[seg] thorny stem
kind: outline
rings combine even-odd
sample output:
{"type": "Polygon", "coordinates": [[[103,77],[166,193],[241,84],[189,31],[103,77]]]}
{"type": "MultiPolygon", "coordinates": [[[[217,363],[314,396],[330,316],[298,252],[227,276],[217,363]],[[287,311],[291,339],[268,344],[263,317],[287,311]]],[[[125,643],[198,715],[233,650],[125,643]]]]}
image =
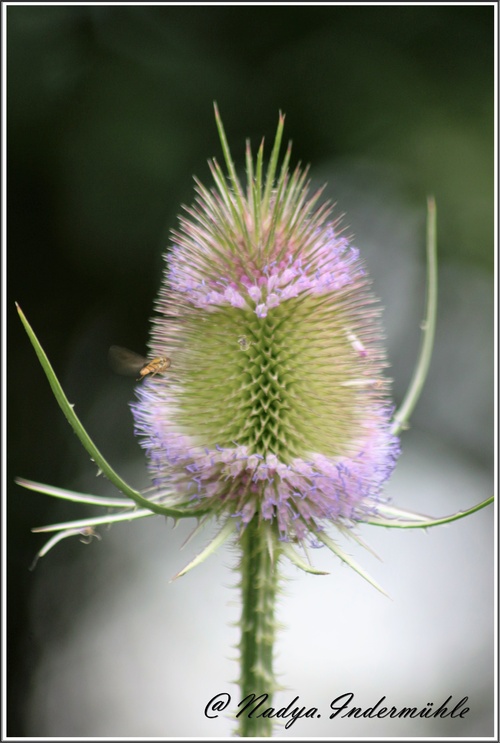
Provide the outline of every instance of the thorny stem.
{"type": "MultiPolygon", "coordinates": [[[[241,563],[241,584],[242,602],[240,651],[241,657],[241,671],[240,682],[242,707],[263,695],[267,695],[263,708],[271,707],[272,695],[276,688],[273,669],[273,654],[276,625],[274,615],[278,582],[278,553],[270,554],[267,530],[255,516],[241,535],[242,558],[241,563]]],[[[259,716],[260,709],[251,716],[252,704],[244,711],[240,710],[238,734],[243,737],[272,737],[272,719],[259,716]]]]}

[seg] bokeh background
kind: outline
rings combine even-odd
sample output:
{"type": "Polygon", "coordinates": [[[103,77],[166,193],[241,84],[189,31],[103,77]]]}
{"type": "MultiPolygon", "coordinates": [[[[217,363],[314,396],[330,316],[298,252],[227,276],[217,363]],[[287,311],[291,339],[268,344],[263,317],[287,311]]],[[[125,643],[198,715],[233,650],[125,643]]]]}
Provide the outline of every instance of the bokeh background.
{"type": "MultiPolygon", "coordinates": [[[[489,496],[493,488],[494,8],[490,6],[189,6],[103,5],[7,6],[8,240],[8,733],[17,736],[229,736],[233,725],[226,715],[209,721],[202,712],[210,697],[227,690],[238,703],[236,652],[238,606],[236,553],[227,548],[176,584],[168,581],[207,541],[203,536],[178,551],[193,525],[152,519],[102,530],[103,540],[84,547],[77,539],[63,542],[30,572],[30,563],[45,539],[29,528],[94,512],[24,491],[13,482],[16,476],[101,494],[114,491],[95,471],[58,409],[13,307],[17,299],[34,327],[82,421],[114,467],[137,488],[148,485],[144,457],[134,437],[129,403],[134,397],[134,380],[115,376],[106,363],[108,347],[116,343],[144,353],[169,234],[182,204],[192,201],[194,173],[208,183],[207,158],[221,155],[211,105],[217,100],[236,162],[242,163],[245,139],[271,141],[280,109],[286,113],[285,135],[293,140],[293,162],[311,163],[313,184],[328,183],[327,192],[362,251],[383,306],[395,400],[401,401],[417,355],[424,298],[426,196],[434,193],[439,212],[440,302],[435,354],[425,390],[403,442],[403,455],[386,492],[397,505],[437,516],[463,509],[489,496]]],[[[491,507],[466,520],[425,533],[363,528],[361,534],[383,558],[382,563],[350,546],[350,551],[392,595],[389,601],[323,551],[313,555],[317,564],[331,571],[330,577],[303,576],[290,567],[278,616],[286,626],[278,642],[277,667],[285,690],[275,700],[284,705],[298,694],[303,705],[321,707],[322,719],[297,723],[283,736],[484,736],[493,734],[494,514],[491,507]],[[420,706],[468,696],[470,711],[464,720],[328,720],[328,701],[351,690],[364,708],[385,695],[391,706],[420,706]]]]}

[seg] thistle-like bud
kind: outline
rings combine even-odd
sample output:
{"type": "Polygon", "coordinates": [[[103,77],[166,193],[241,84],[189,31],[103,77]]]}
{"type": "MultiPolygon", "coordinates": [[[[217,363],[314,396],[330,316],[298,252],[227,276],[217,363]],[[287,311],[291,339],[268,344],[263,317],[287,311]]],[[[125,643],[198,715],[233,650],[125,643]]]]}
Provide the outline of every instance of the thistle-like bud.
{"type": "Polygon", "coordinates": [[[330,523],[343,527],[375,513],[383,484],[393,469],[399,450],[399,440],[391,433],[389,383],[383,375],[386,364],[377,304],[357,248],[343,235],[327,204],[319,204],[321,193],[309,194],[306,170],[289,171],[290,147],[276,176],[283,121],[281,116],[265,179],[263,175],[263,144],[254,159],[247,143],[245,189],[238,180],[218,115],[217,120],[228,171],[228,178],[215,160],[209,164],[216,186],[210,190],[197,181],[195,203],[187,209],[165,258],[167,264],[149,344],[154,356],[172,359],[169,372],[146,379],[138,389],[139,402],[133,404],[136,428],[146,450],[154,483],[176,493],[180,505],[189,504],[192,514],[210,509],[215,516],[235,518],[242,529],[254,518],[271,526],[271,532],[282,541],[311,540],[330,523]]]}

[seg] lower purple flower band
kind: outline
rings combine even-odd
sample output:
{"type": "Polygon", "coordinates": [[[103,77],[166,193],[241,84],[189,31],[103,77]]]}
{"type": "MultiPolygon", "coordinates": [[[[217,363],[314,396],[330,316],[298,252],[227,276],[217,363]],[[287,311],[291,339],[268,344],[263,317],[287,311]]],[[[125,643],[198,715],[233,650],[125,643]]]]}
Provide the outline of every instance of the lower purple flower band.
{"type": "Polygon", "coordinates": [[[139,402],[133,406],[136,423],[136,430],[147,453],[153,482],[159,487],[169,487],[177,493],[180,503],[192,505],[194,517],[198,509],[212,508],[215,515],[224,512],[239,519],[243,528],[255,516],[276,524],[281,539],[304,539],[310,531],[319,531],[328,522],[345,526],[374,514],[381,499],[381,488],[393,471],[399,452],[399,440],[390,433],[390,411],[383,408],[374,412],[370,423],[365,425],[360,440],[349,445],[349,455],[332,458],[316,453],[284,463],[273,454],[261,455],[250,452],[247,446],[222,447],[218,445],[209,448],[199,445],[193,437],[175,431],[165,410],[166,400],[155,394],[156,383],[152,381],[138,390],[139,402]]]}

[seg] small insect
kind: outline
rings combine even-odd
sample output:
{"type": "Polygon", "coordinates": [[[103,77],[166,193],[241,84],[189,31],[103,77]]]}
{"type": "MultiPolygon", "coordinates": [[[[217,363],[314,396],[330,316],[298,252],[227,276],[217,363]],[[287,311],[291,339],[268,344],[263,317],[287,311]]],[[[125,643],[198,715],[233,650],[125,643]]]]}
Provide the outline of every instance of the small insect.
{"type": "Polygon", "coordinates": [[[246,351],[250,348],[251,345],[254,345],[250,342],[249,342],[246,336],[242,336],[238,338],[238,343],[241,349],[241,350],[246,351]]]}
{"type": "Polygon", "coordinates": [[[147,359],[136,353],[120,346],[112,346],[109,351],[109,359],[111,367],[118,373],[128,375],[139,374],[137,382],[149,375],[153,376],[164,372],[170,367],[171,363],[170,359],[165,356],[159,356],[152,359],[147,359]]]}

